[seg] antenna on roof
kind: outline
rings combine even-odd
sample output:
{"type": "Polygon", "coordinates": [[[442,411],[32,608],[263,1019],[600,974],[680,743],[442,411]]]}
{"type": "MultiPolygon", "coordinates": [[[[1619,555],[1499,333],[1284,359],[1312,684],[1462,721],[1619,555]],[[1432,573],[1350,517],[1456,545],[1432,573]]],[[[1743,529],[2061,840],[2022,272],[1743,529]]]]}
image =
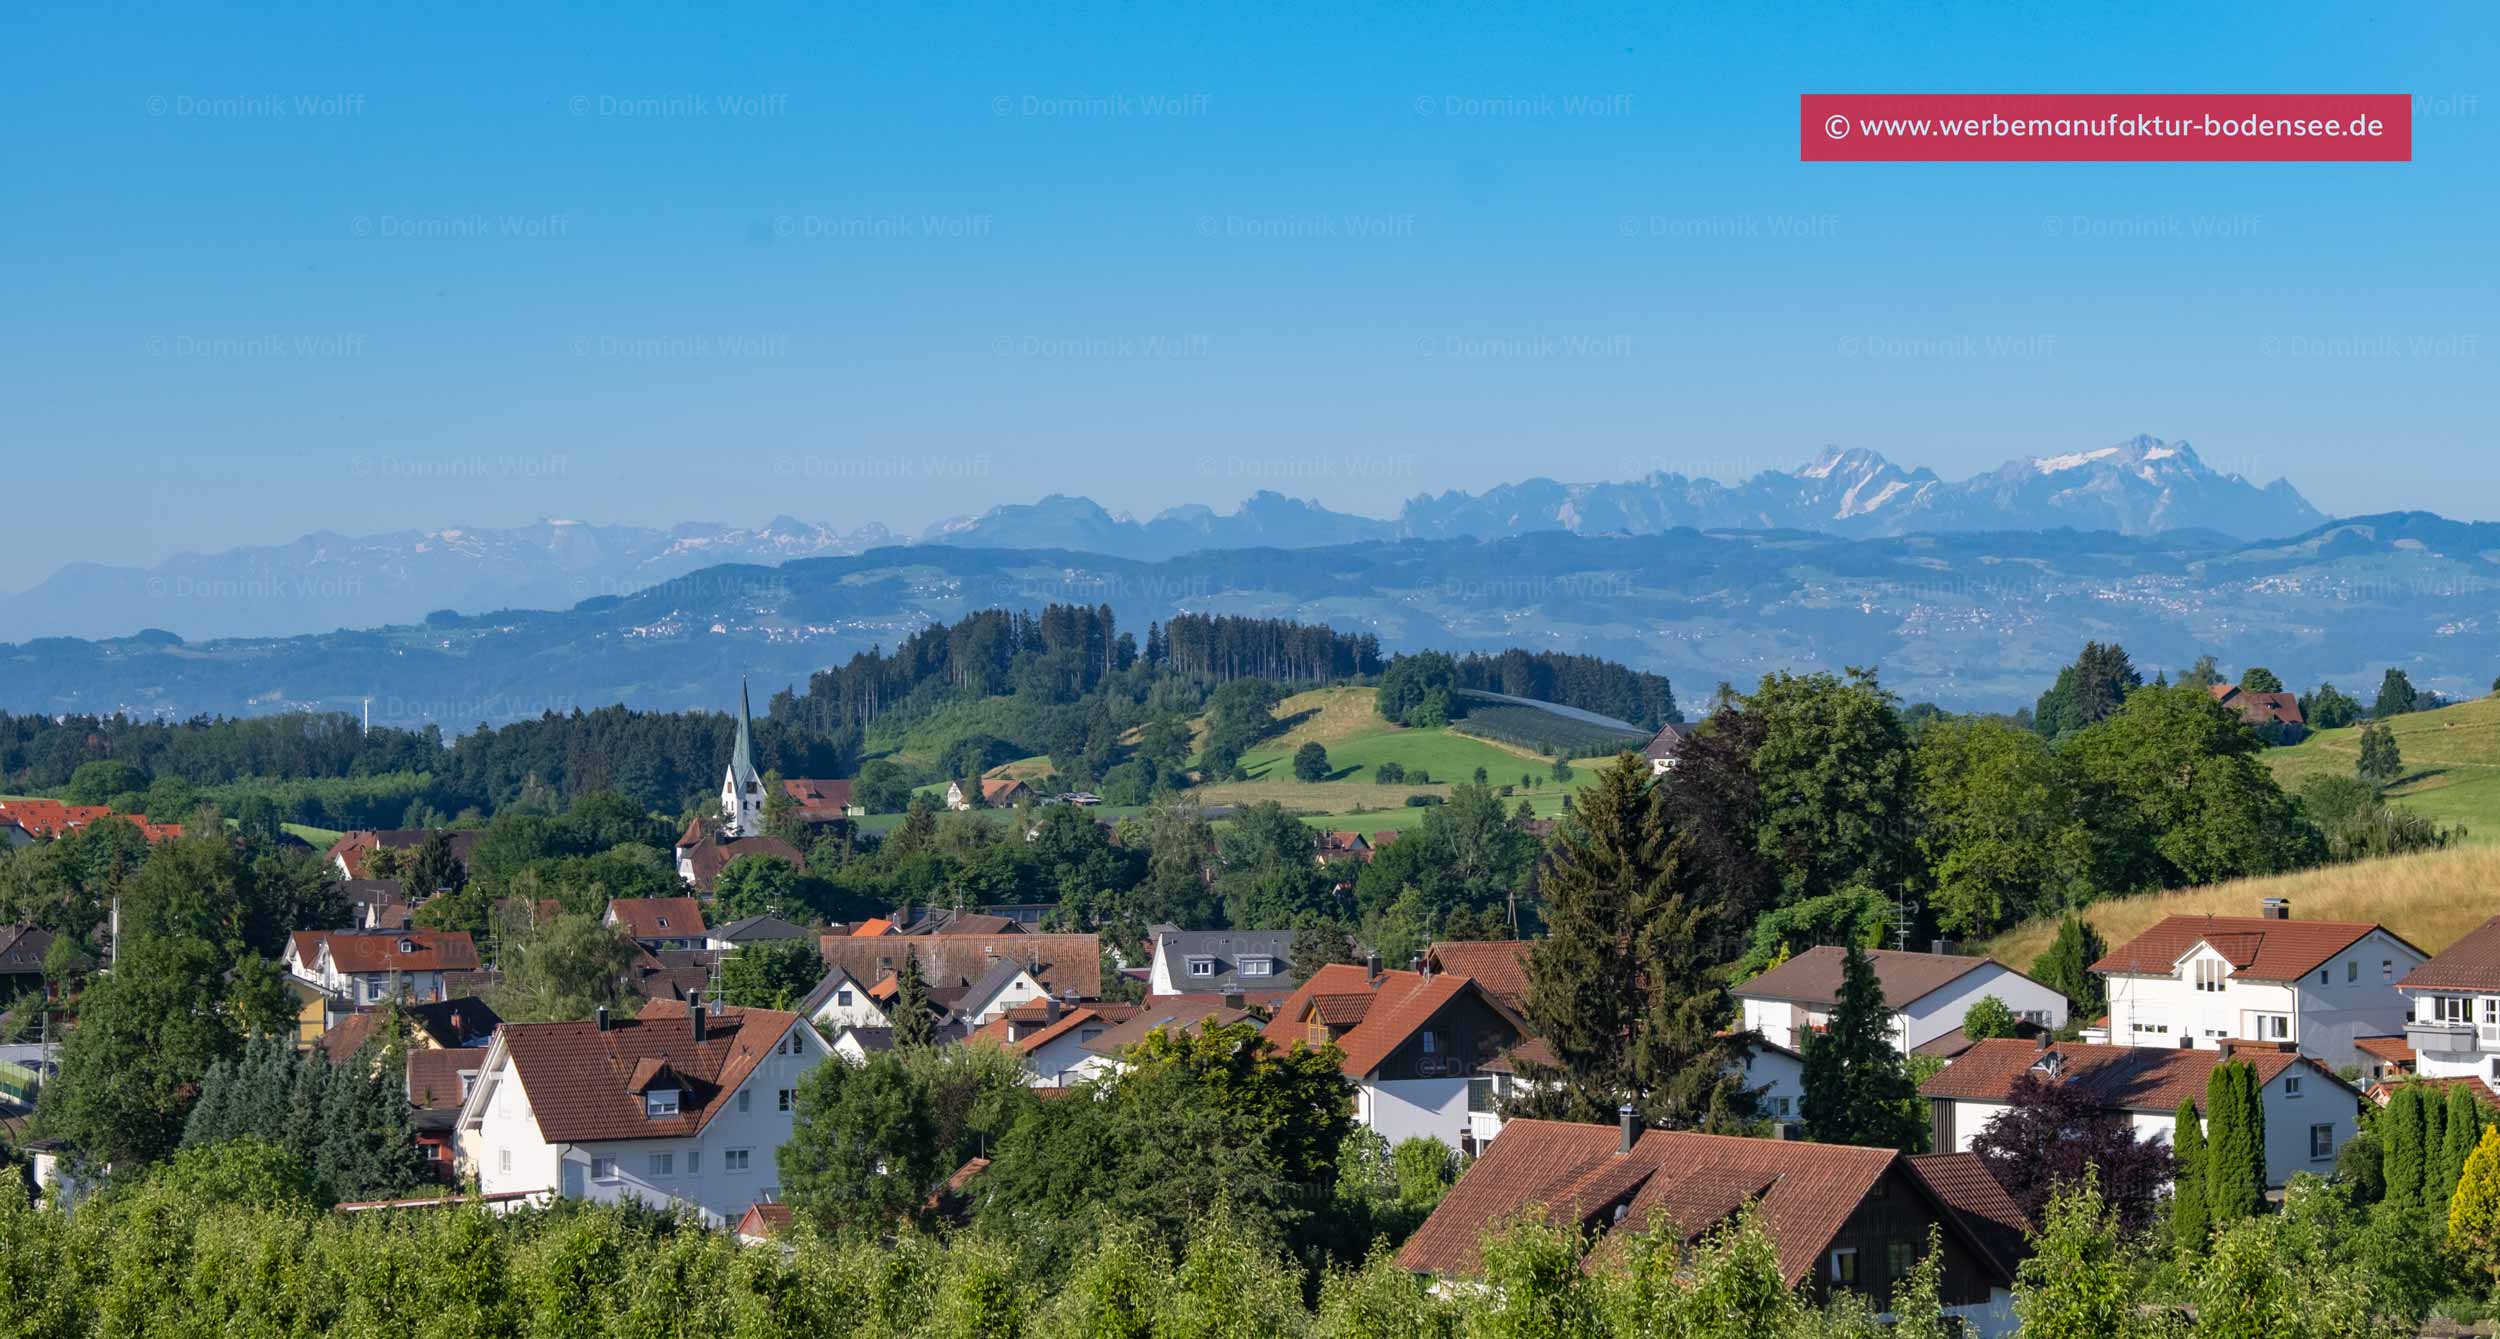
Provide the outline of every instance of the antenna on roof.
{"type": "Polygon", "coordinates": [[[1922,907],[1917,901],[1903,897],[1895,900],[1894,909],[1893,928],[1897,951],[1907,951],[1907,941],[1915,926],[1915,918],[1922,907]]]}

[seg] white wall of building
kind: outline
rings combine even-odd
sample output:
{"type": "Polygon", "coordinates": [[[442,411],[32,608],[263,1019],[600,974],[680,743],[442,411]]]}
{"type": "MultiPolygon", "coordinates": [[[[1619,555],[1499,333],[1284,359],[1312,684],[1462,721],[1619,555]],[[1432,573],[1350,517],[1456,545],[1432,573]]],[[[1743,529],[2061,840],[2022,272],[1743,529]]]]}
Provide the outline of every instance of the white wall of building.
{"type": "Polygon", "coordinates": [[[1367,1081],[1357,1088],[1357,1122],[1375,1131],[1393,1145],[1409,1137],[1431,1137],[1458,1149],[1462,1133],[1470,1128],[1467,1081],[1465,1077],[1367,1081]]]}
{"type": "Polygon", "coordinates": [[[867,988],[852,980],[832,992],[813,1014],[810,1021],[822,1028],[837,1034],[845,1027],[890,1027],[890,1019],[884,1009],[868,995],[867,988]]]}
{"type": "MultiPolygon", "coordinates": [[[[2269,1189],[2280,1189],[2293,1175],[2304,1171],[2324,1176],[2333,1172],[2335,1156],[2358,1128],[2354,1092],[2310,1066],[2294,1064],[2259,1091],[2265,1117],[2265,1143],[2269,1189]],[[2313,1126],[2329,1126],[2330,1150],[2322,1157],[2312,1157],[2313,1126]]],[[[1953,1152],[1970,1152],[1971,1141],[2007,1104],[1964,1100],[1955,1102],[1953,1152]]],[[[2129,1112],[2129,1123],[2139,1140],[2176,1141],[2176,1112],[2129,1112]]]]}
{"type": "Polygon", "coordinates": [[[2234,976],[2226,958],[2201,944],[2169,975],[2108,975],[2111,1044],[2176,1047],[2187,1041],[2199,1049],[2218,1049],[2221,1040],[2289,1041],[2334,1069],[2358,1063],[2356,1037],[2400,1033],[2409,1009],[2392,984],[2422,962],[2421,955],[2377,930],[2296,982],[2258,981],[2234,976]],[[2221,990],[2198,990],[2200,963],[2221,976],[2221,990]],[[2285,1019],[2290,1035],[2280,1037],[2267,1019],[2285,1019]]]}
{"type": "Polygon", "coordinates": [[[1993,960],[1899,1009],[1896,1041],[1906,1052],[1960,1027],[1970,1007],[1984,997],[1996,997],[2018,1016],[2040,1015],[2051,1028],[2061,1027],[2067,1019],[2068,1003],[2061,993],[2031,980],[1993,960]]]}
{"type": "Polygon", "coordinates": [[[1764,1089],[1758,1099],[1764,1115],[1776,1121],[1793,1122],[1802,1119],[1802,1063],[1797,1057],[1777,1051],[1756,1050],[1747,1057],[1743,1082],[1746,1087],[1764,1089]]]}

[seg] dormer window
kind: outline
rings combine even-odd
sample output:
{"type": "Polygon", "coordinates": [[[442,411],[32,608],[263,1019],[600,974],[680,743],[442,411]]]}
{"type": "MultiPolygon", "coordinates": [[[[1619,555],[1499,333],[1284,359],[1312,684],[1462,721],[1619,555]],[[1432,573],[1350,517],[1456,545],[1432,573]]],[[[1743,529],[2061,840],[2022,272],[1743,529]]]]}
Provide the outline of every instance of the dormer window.
{"type": "Polygon", "coordinates": [[[656,918],[657,928],[661,930],[668,930],[668,922],[666,916],[660,916],[656,918]]]}
{"type": "Polygon", "coordinates": [[[646,1118],[653,1119],[677,1116],[680,1112],[680,1089],[652,1089],[644,1095],[646,1118]]]}
{"type": "Polygon", "coordinates": [[[1190,957],[1187,961],[1188,974],[1193,977],[1210,977],[1215,975],[1215,959],[1211,957],[1190,957]]]}
{"type": "Polygon", "coordinates": [[[402,938],[398,944],[398,951],[404,955],[414,954],[417,949],[412,939],[402,938]]]}
{"type": "Polygon", "coordinates": [[[1258,957],[1244,957],[1239,963],[1239,974],[1245,977],[1264,977],[1273,975],[1273,958],[1260,956],[1258,957]]]}
{"type": "Polygon", "coordinates": [[[2054,1078],[2062,1068],[2062,1058],[2059,1053],[2052,1051],[2042,1056],[2032,1067],[2036,1071],[2054,1078]]]}
{"type": "Polygon", "coordinates": [[[2224,991],[2227,965],[2216,959],[2199,959],[2194,964],[2194,987],[2197,991],[2218,993],[2224,991]]]}

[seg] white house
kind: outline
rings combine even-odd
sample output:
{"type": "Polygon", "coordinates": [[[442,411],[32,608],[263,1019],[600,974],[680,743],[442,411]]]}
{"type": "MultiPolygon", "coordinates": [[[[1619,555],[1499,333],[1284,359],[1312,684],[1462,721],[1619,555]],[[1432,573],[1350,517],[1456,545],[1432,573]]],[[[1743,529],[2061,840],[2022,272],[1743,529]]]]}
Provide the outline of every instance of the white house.
{"type": "Polygon", "coordinates": [[[2337,1069],[2361,1062],[2356,1039],[2404,1031],[2409,1009],[2396,985],[2429,956],[2377,924],[2292,920],[2287,902],[2269,898],[2259,917],[2171,916],[2111,951],[2091,968],[2106,979],[2109,998],[2109,1041],[2117,1045],[2210,1049],[2230,1040],[2285,1042],[2337,1069]]]}
{"type": "Polygon", "coordinates": [[[2399,977],[2395,986],[2406,1006],[2402,1042],[2411,1048],[2414,1071],[2428,1078],[2472,1077],[2500,1090],[2500,917],[2494,917],[2466,934],[2448,948],[2399,977]]]}
{"type": "Polygon", "coordinates": [[[1189,932],[1165,929],[1156,936],[1147,992],[1152,996],[1290,990],[1292,985],[1291,931],[1229,931],[1189,932]]]}
{"type": "Polygon", "coordinates": [[[710,939],[699,899],[692,897],[612,898],[604,913],[603,924],[622,928],[648,952],[704,948],[710,939]]]}
{"type": "Polygon", "coordinates": [[[1644,757],[1650,767],[1652,777],[1663,777],[1677,766],[1682,749],[1692,733],[1693,727],[1682,723],[1671,722],[1662,726],[1644,749],[1644,757]]]}
{"type": "Polygon", "coordinates": [[[2215,1067],[2232,1060],[2248,1062],[2258,1075],[2264,1120],[2268,1187],[2280,1188],[2297,1172],[2332,1173],[2337,1152],[2354,1136],[2359,1095],[2316,1058],[2275,1046],[2230,1041],[2230,1050],[2169,1049],[2000,1039],[1980,1042],[1920,1087],[1933,1106],[1933,1148],[1965,1153],[1992,1118],[2009,1108],[2014,1081],[2027,1073],[2049,1082],[2083,1084],[2107,1112],[2125,1115],[2139,1139],[2173,1141],[2181,1101],[2195,1101],[2201,1117],[2208,1084],[2215,1067]]]}
{"type": "Polygon", "coordinates": [[[459,1116],[455,1141],[457,1164],[486,1194],[515,1193],[609,1202],[636,1200],[660,1209],[692,1208],[709,1227],[737,1223],[750,1206],[778,1198],[777,1152],[790,1136],[800,1078],[832,1055],[823,1038],[794,1013],[760,1010],[690,1011],[676,1002],[653,1002],[636,1018],[541,1024],[509,1024],[498,1030],[459,1116]]]}
{"type": "Polygon", "coordinates": [[[872,997],[867,987],[854,979],[841,967],[835,965],[795,1007],[796,1011],[829,1035],[837,1035],[846,1028],[889,1028],[892,1022],[881,1001],[872,997]]]}
{"type": "Polygon", "coordinates": [[[387,931],[298,931],[291,934],[282,962],[289,975],[318,989],[329,997],[361,1008],[395,998],[423,1004],[446,999],[445,973],[477,971],[480,959],[468,932],[412,929],[387,931]]]}
{"type": "Polygon", "coordinates": [[[1007,1011],[968,1035],[965,1041],[998,1044],[1019,1056],[1029,1073],[1029,1085],[1039,1088],[1066,1087],[1100,1071],[1099,1058],[1091,1049],[1109,1030],[1132,1019],[1140,1010],[1130,1005],[1065,1003],[1048,997],[1007,1011]]]}
{"type": "Polygon", "coordinates": [[[1394,1143],[1420,1134],[1461,1148],[1472,1135],[1471,1096],[1496,1081],[1496,1071],[1486,1069],[1523,1040],[1525,1021],[1467,976],[1379,970],[1366,966],[1331,964],[1320,967],[1280,1006],[1263,1031],[1276,1046],[1336,1044],[1344,1053],[1343,1071],[1356,1090],[1355,1121],[1394,1143]]]}
{"type": "Polygon", "coordinates": [[[1802,1058],[1798,1052],[1783,1045],[1767,1042],[1750,1049],[1745,1061],[1743,1081],[1745,1088],[1761,1090],[1757,1098],[1762,1115],[1780,1126],[1794,1125],[1802,1120],[1802,1058]]]}
{"type": "MultiPolygon", "coordinates": [[[[1996,997],[2019,1019],[2055,1030],[2067,1020],[2068,1003],[2061,993],[1987,957],[1876,949],[1866,952],[1890,1010],[1894,1045],[1906,1053],[1957,1033],[1969,1008],[1983,998],[1996,997]]],[[[1840,992],[1845,949],[1819,945],[1737,986],[1733,993],[1742,1006],[1743,1025],[1781,1048],[1801,1052],[1806,1038],[1826,1027],[1840,992]]]]}

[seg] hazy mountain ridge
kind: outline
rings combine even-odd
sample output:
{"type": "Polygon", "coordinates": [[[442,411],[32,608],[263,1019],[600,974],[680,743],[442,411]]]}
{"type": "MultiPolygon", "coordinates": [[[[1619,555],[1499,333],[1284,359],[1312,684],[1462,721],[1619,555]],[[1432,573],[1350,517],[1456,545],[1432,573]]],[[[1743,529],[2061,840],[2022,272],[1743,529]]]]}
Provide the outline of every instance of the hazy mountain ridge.
{"type": "MultiPolygon", "coordinates": [[[[2139,535],[2204,529],[2244,540],[2298,534],[2326,519],[2283,480],[2261,487],[2206,466],[2189,446],[2140,436],[2107,448],[2020,460],[1967,480],[1948,483],[1926,468],[1906,469],[1869,450],[1828,450],[1796,470],[1763,472],[1736,484],[1663,472],[1628,481],[1569,484],[1538,477],[1472,494],[1454,491],[1410,498],[1395,520],[1363,516],[1262,490],[1226,514],[1200,503],[1172,507],[1144,521],[1111,513],[1089,498],[1058,494],[932,525],[916,541],[931,546],[1066,550],[1152,562],[1210,550],[1319,547],[1388,540],[1500,539],[1551,531],[1585,536],[1662,534],[1678,529],[1801,530],[1857,537],[2066,527],[2139,535]]],[[[553,521],[506,529],[463,528],[350,537],[324,531],[286,544],[178,557],[150,569],[73,563],[30,591],[0,599],[0,638],[117,636],[154,626],[191,638],[276,636],[413,621],[436,609],[563,608],[591,596],[627,593],[711,566],[855,554],[902,538],[878,523],[850,531],[782,516],[756,529],[685,523],[666,530],[553,521]]]]}
{"type": "Polygon", "coordinates": [[[1016,551],[924,545],[784,563],[709,567],[658,587],[551,612],[506,611],[363,631],[183,644],[161,636],[97,642],[57,639],[0,648],[0,708],[19,711],[262,712],[304,707],[350,710],[371,696],[376,721],[436,721],[452,728],[621,701],[642,708],[720,707],[742,673],[766,693],[869,647],[979,608],[1108,602],[1131,632],[1182,610],[1286,617],[1377,633],[1388,650],[1580,650],[1669,674],[1692,702],[1722,679],[1749,686],[1762,672],[1874,665],[1902,696],[1970,708],[2026,705],[2086,639],[2119,640],[2148,671],[2214,653],[2230,668],[2263,663],[2301,689],[2327,677],[2366,697],[2389,664],[2407,667],[2417,685],[2453,694],[2480,692],[2500,658],[2500,618],[2489,613],[2500,572],[2500,525],[2400,513],[2344,519],[2286,539],[2244,545],[2204,530],[2133,538],[2103,531],[1967,532],[1864,539],[1796,531],[1727,531],[1600,538],[1547,530],[1495,541],[1401,539],[1306,549],[1227,549],[1156,561],[1064,550],[1016,551]]]}

